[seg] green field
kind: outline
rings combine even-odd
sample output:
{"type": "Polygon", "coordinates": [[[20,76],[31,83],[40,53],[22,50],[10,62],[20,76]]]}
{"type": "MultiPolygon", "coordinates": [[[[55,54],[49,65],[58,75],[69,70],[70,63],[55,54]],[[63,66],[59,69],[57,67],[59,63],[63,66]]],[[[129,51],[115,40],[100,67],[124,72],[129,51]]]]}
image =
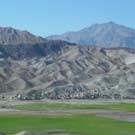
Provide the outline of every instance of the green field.
{"type": "Polygon", "coordinates": [[[26,104],[14,106],[14,108],[24,110],[40,111],[51,110],[55,110],[55,109],[59,110],[63,109],[61,110],[65,109],[63,110],[76,109],[107,109],[111,110],[109,109],[116,110],[122,110],[131,111],[135,111],[135,103],[123,103],[107,104],[76,104],[60,103],[32,103],[30,104],[26,104]]]}
{"type": "Polygon", "coordinates": [[[77,133],[82,133],[83,135],[87,134],[85,135],[135,135],[135,123],[131,123],[114,120],[103,118],[98,117],[94,115],[78,115],[58,116],[24,116],[20,115],[20,116],[11,115],[9,116],[0,116],[0,131],[6,132],[9,135],[22,131],[29,131],[42,132],[49,131],[62,130],[66,132],[77,133]]]}
{"type": "MultiPolygon", "coordinates": [[[[4,132],[8,135],[12,135],[18,132],[23,131],[41,132],[56,131],[62,131],[71,133],[75,133],[83,135],[135,135],[135,122],[128,122],[106,118],[99,117],[93,114],[85,114],[78,115],[80,114],[60,115],[62,116],[55,115],[51,116],[43,115],[29,115],[25,114],[24,116],[23,114],[17,115],[13,114],[11,115],[1,114],[0,117],[0,132],[4,132]]],[[[12,106],[14,108],[24,110],[44,111],[47,110],[55,110],[84,109],[110,109],[114,110],[114,109],[118,110],[135,111],[135,104],[120,103],[118,104],[75,104],[55,103],[30,103],[32,104],[27,104],[12,106]]]]}

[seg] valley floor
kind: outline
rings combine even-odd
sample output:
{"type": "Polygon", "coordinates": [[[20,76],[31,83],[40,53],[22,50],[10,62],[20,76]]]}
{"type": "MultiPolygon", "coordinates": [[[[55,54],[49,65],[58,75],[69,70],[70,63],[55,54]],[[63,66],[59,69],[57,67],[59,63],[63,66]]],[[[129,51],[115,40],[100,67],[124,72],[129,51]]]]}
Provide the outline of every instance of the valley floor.
{"type": "Polygon", "coordinates": [[[108,102],[106,103],[102,102],[90,103],[92,102],[86,103],[86,101],[82,102],[77,101],[73,103],[67,102],[63,103],[60,101],[50,102],[40,101],[27,102],[23,102],[19,101],[19,102],[15,104],[15,102],[11,102],[4,106],[2,106],[4,102],[2,103],[1,101],[0,116],[0,132],[4,132],[8,135],[15,134],[22,131],[28,131],[42,133],[45,133],[43,135],[47,135],[46,133],[51,134],[51,132],[55,132],[55,135],[68,135],[73,134],[78,135],[76,134],[83,135],[134,135],[135,133],[135,103],[116,103],[108,102]]]}

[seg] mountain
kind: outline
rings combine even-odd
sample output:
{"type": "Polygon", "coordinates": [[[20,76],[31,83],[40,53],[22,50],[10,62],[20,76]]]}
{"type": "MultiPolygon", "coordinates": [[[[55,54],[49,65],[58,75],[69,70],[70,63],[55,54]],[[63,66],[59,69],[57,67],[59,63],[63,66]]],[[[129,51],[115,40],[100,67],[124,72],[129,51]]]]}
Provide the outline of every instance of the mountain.
{"type": "Polygon", "coordinates": [[[135,48],[135,30],[121,25],[119,25],[113,22],[109,22],[107,23],[99,24],[95,24],[87,28],[85,28],[79,31],[75,32],[68,32],[61,35],[57,35],[46,37],[49,39],[57,39],[64,40],[70,42],[71,42],[82,45],[91,45],[108,48],[121,47],[135,48]]]}
{"type": "Polygon", "coordinates": [[[40,37],[38,37],[26,31],[23,31],[19,30],[9,27],[0,27],[0,44],[3,45],[10,45],[8,44],[12,45],[25,44],[29,44],[42,43],[46,40],[40,37]]]}
{"type": "Polygon", "coordinates": [[[16,44],[12,45],[13,44],[5,45],[0,45],[0,58],[4,58],[8,59],[9,58],[17,60],[28,59],[30,59],[36,57],[38,58],[47,56],[48,55],[54,55],[59,53],[64,47],[69,46],[73,46],[76,44],[72,44],[65,41],[57,40],[46,40],[42,43],[40,43],[28,44],[30,45],[26,44],[18,44],[20,45],[16,44]]]}
{"type": "MultiPolygon", "coordinates": [[[[0,51],[1,56],[0,61],[0,91],[1,95],[6,95],[7,99],[8,97],[17,98],[22,100],[39,99],[49,98],[52,99],[96,99],[100,98],[111,99],[135,99],[135,61],[135,50],[133,49],[116,48],[112,49],[106,49],[95,47],[71,45],[65,42],[61,41],[49,41],[46,45],[38,44],[34,49],[32,44],[25,51],[25,46],[22,51],[27,53],[23,53],[19,52],[18,54],[18,49],[12,45],[12,51],[7,52],[3,48],[8,46],[3,45],[3,47],[0,51]],[[47,48],[46,47],[47,44],[50,44],[47,48]],[[20,59],[19,55],[23,56],[20,59]],[[4,57],[4,53],[7,57],[4,57]]],[[[19,50],[23,48],[21,47],[19,50]]]]}
{"type": "MultiPolygon", "coordinates": [[[[4,97],[10,99],[28,100],[49,98],[52,99],[96,99],[100,98],[111,99],[135,99],[135,49],[131,48],[104,48],[92,46],[82,46],[72,43],[66,41],[58,40],[48,40],[43,38],[37,37],[33,35],[28,32],[19,31],[12,28],[1,28],[1,34],[0,34],[2,38],[0,48],[0,101],[4,97]]],[[[116,27],[117,25],[113,23],[109,23],[108,29],[110,29],[110,25],[116,27]]],[[[120,35],[127,36],[127,27],[125,29],[125,33],[120,35]]],[[[119,26],[119,31],[123,30],[123,26],[119,26]]],[[[105,26],[104,31],[108,31],[105,26]]],[[[103,46],[103,42],[98,46],[103,46]]],[[[94,26],[91,27],[97,28],[97,25],[94,26]]],[[[128,31],[132,31],[130,28],[128,31]]],[[[131,45],[131,42],[127,42],[131,45]]],[[[135,32],[130,32],[133,34],[135,32]]]]}

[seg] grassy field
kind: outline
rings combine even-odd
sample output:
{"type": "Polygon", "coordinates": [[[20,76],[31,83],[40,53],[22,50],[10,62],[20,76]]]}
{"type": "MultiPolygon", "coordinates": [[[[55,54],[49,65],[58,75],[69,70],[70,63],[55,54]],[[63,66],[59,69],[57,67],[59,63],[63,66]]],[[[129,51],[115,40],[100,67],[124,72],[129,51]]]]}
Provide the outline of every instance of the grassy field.
{"type": "MultiPolygon", "coordinates": [[[[0,132],[4,132],[8,135],[12,135],[18,132],[23,131],[43,132],[52,131],[59,131],[57,130],[73,133],[79,133],[82,135],[135,135],[135,122],[132,123],[123,121],[116,120],[105,118],[99,117],[95,115],[86,115],[82,114],[82,115],[77,114],[67,115],[56,116],[34,115],[14,115],[16,114],[9,115],[3,114],[5,115],[0,115],[0,132]]],[[[125,103],[111,104],[75,104],[55,103],[32,103],[30,104],[26,104],[13,106],[14,108],[22,110],[32,110],[37,111],[54,110],[58,109],[56,110],[83,109],[110,109],[114,110],[115,109],[120,110],[135,111],[135,104],[131,103],[129,104],[125,103]]]]}
{"type": "Polygon", "coordinates": [[[117,103],[113,104],[75,104],[59,103],[30,103],[32,104],[28,104],[18,105],[14,106],[14,108],[24,110],[40,111],[49,110],[55,110],[55,109],[59,110],[64,109],[64,110],[75,109],[105,109],[122,110],[131,111],[135,111],[135,103],[119,103],[115,104],[117,103]]]}
{"type": "Polygon", "coordinates": [[[105,118],[98,117],[94,115],[78,115],[58,116],[27,116],[19,115],[20,116],[11,115],[5,116],[7,115],[3,116],[0,116],[0,131],[7,133],[7,135],[11,135],[21,131],[29,131],[42,132],[49,131],[62,130],[66,132],[77,133],[81,133],[84,135],[135,135],[135,123],[131,123],[114,120],[105,118]]]}

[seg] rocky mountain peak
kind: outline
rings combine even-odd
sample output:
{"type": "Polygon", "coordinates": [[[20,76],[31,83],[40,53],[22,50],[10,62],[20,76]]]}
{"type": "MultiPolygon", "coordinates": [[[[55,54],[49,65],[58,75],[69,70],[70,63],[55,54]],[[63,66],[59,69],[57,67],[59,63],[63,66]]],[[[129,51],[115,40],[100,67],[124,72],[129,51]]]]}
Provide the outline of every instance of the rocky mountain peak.
{"type": "Polygon", "coordinates": [[[53,36],[48,37],[48,39],[59,39],[64,40],[69,42],[73,42],[82,45],[93,45],[106,48],[122,47],[135,48],[135,30],[131,28],[129,28],[125,26],[117,24],[113,22],[106,22],[108,23],[98,24],[94,24],[89,27],[85,28],[75,32],[68,32],[61,35],[53,36]]]}

